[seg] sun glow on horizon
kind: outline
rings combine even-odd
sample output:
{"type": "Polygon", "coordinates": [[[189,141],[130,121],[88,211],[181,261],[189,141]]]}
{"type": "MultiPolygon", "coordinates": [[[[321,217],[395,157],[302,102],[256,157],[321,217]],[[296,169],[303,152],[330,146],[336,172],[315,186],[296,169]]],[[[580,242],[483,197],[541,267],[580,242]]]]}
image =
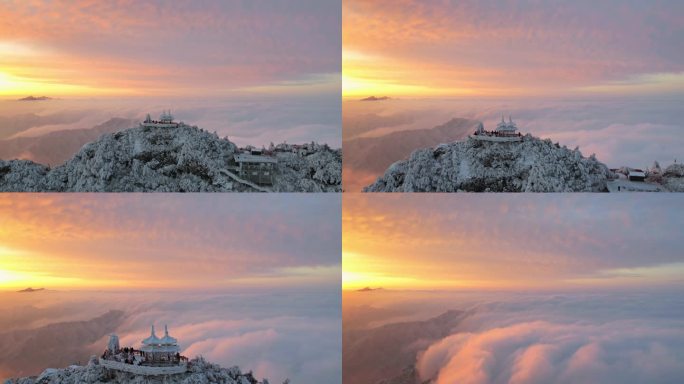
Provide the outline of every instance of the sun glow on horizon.
{"type": "MultiPolygon", "coordinates": [[[[121,281],[115,281],[97,278],[91,279],[86,279],[77,277],[69,276],[53,268],[49,271],[41,268],[49,264],[52,257],[58,257],[53,255],[46,256],[41,254],[0,246],[0,289],[11,290],[22,289],[30,287],[37,288],[71,288],[94,287],[100,288],[109,287],[113,287],[121,284],[121,281]]],[[[72,269],[70,265],[62,268],[72,269]]]]}
{"type": "Polygon", "coordinates": [[[144,195],[96,194],[63,194],[37,195],[16,193],[0,197],[0,289],[39,287],[51,288],[126,289],[272,289],[276,287],[299,289],[340,287],[341,267],[339,257],[339,200],[326,196],[306,198],[285,195],[272,197],[267,204],[254,208],[249,197],[196,196],[166,195],[162,198],[144,195]],[[276,246],[287,241],[288,247],[276,246]]]}
{"type": "Polygon", "coordinates": [[[399,197],[362,194],[344,195],[342,218],[343,224],[343,289],[382,288],[408,290],[538,290],[681,286],[684,267],[674,249],[679,217],[658,205],[650,204],[649,209],[630,212],[626,217],[614,213],[625,200],[604,201],[598,197],[546,197],[515,195],[495,199],[485,195],[471,196],[467,199],[454,199],[445,194],[426,195],[420,194],[399,197]],[[641,226],[633,223],[651,223],[656,216],[660,220],[670,220],[656,241],[640,231],[641,226]],[[653,249],[655,243],[662,248],[645,258],[642,249],[653,249]],[[583,225],[589,218],[597,221],[588,226],[583,225]],[[617,244],[629,249],[616,252],[617,244]]]}
{"type": "Polygon", "coordinates": [[[0,96],[13,97],[21,97],[31,95],[41,96],[48,95],[52,97],[75,96],[91,96],[122,95],[132,93],[123,89],[105,88],[97,88],[81,85],[64,83],[56,79],[33,79],[15,75],[6,69],[0,69],[0,96]]]}
{"type": "Polygon", "coordinates": [[[424,86],[401,84],[388,81],[379,80],[360,75],[355,76],[347,73],[350,72],[345,69],[342,78],[342,98],[358,98],[372,96],[385,96],[402,97],[412,95],[439,95],[439,91],[424,86]]]}
{"type": "MultiPolygon", "coordinates": [[[[20,271],[4,269],[0,269],[0,290],[12,290],[28,288],[74,288],[91,287],[93,282],[75,278],[53,276],[45,274],[31,273],[20,271]]],[[[104,286],[96,285],[98,287],[105,287],[104,286]]]]}
{"type": "MultiPolygon", "coordinates": [[[[385,268],[377,265],[372,266],[369,258],[357,253],[349,252],[343,252],[342,289],[347,290],[361,289],[366,287],[401,288],[408,286],[415,285],[421,283],[416,279],[411,277],[395,276],[381,272],[385,268]]],[[[346,241],[350,241],[349,237],[345,237],[346,241]]]]}
{"type": "Polygon", "coordinates": [[[15,283],[26,280],[28,275],[18,273],[14,271],[2,270],[0,268],[0,286],[14,286],[15,283]]]}
{"type": "Polygon", "coordinates": [[[366,55],[358,52],[345,50],[343,54],[342,65],[342,98],[359,98],[373,96],[409,97],[413,96],[430,97],[461,96],[473,95],[478,93],[483,94],[482,90],[478,91],[469,87],[444,84],[437,86],[421,79],[412,77],[413,73],[410,69],[400,67],[391,59],[366,55]],[[413,79],[409,82],[405,79],[413,79]]]}
{"type": "MultiPolygon", "coordinates": [[[[356,290],[368,287],[375,288],[391,289],[446,290],[494,287],[488,282],[469,279],[452,278],[446,279],[435,276],[422,276],[418,274],[401,273],[392,267],[394,263],[390,260],[382,260],[351,252],[343,252],[342,290],[356,290]]],[[[345,236],[347,242],[352,241],[349,237],[345,236]]]]}

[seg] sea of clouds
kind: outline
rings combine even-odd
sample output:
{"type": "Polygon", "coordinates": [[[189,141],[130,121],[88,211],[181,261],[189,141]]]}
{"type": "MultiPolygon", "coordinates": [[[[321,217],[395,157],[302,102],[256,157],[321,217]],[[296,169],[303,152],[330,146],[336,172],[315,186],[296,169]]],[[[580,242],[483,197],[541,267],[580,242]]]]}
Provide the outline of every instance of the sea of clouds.
{"type": "Polygon", "coordinates": [[[473,100],[458,99],[448,100],[423,100],[401,99],[376,102],[345,101],[343,111],[344,140],[360,137],[377,137],[394,131],[432,128],[456,117],[482,121],[486,129],[493,130],[503,114],[507,120],[510,115],[522,132],[553,140],[570,148],[578,146],[585,156],[595,153],[597,158],[611,167],[627,166],[640,167],[650,166],[654,160],[668,166],[676,159],[681,162],[684,158],[681,149],[684,145],[684,130],[680,110],[681,100],[667,99],[631,99],[599,98],[592,100],[569,99],[565,100],[491,100],[487,99],[473,100]]]}
{"type": "Polygon", "coordinates": [[[684,302],[680,292],[620,293],[607,294],[585,293],[522,295],[502,294],[498,297],[470,304],[476,312],[448,337],[434,342],[418,357],[417,368],[421,379],[433,379],[437,384],[466,383],[669,383],[682,383],[684,379],[684,302]]]}
{"type": "MultiPolygon", "coordinates": [[[[189,357],[201,356],[224,367],[239,366],[244,372],[253,371],[256,377],[267,378],[274,383],[279,383],[288,378],[295,383],[341,383],[341,306],[339,289],[325,288],[316,293],[284,289],[277,293],[264,291],[244,292],[73,292],[48,291],[26,294],[2,292],[0,304],[0,323],[6,325],[5,330],[32,329],[59,322],[89,320],[114,309],[125,311],[125,317],[116,330],[120,337],[122,346],[139,347],[141,340],[149,335],[151,324],[156,325],[158,335],[163,334],[163,328],[167,323],[171,335],[179,339],[182,353],[189,357]]],[[[109,335],[104,335],[96,342],[82,346],[78,361],[85,362],[92,354],[100,354],[106,347],[109,335]]],[[[37,373],[51,366],[49,361],[37,361],[34,365],[37,373]]],[[[12,368],[3,365],[0,370],[5,377],[17,375],[12,368]]],[[[27,345],[4,346],[27,352],[27,345]]],[[[91,327],[82,332],[99,332],[91,327]]],[[[30,359],[30,354],[23,357],[30,359]]]]}
{"type": "Polygon", "coordinates": [[[164,110],[170,109],[176,119],[218,134],[221,138],[227,136],[230,140],[242,146],[249,144],[258,146],[281,142],[298,143],[315,141],[337,147],[341,145],[340,100],[336,94],[314,97],[305,96],[273,97],[189,98],[144,98],[123,100],[111,99],[86,100],[82,99],[66,99],[30,102],[14,101],[0,101],[0,139],[10,139],[20,137],[34,137],[57,131],[73,129],[88,129],[115,117],[142,120],[148,112],[155,119],[164,110]]]}

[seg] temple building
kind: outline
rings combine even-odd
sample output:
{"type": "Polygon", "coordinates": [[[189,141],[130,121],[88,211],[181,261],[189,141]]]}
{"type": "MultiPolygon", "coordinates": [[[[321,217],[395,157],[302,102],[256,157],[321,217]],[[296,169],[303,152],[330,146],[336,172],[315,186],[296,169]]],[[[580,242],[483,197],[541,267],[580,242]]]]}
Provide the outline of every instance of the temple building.
{"type": "Polygon", "coordinates": [[[497,133],[501,135],[508,136],[512,136],[517,135],[516,130],[517,132],[517,125],[513,122],[511,117],[509,115],[509,121],[507,122],[505,121],[503,115],[501,120],[502,121],[498,123],[496,130],[497,133]]]}
{"type": "Polygon", "coordinates": [[[111,334],[107,348],[99,359],[99,363],[106,368],[109,369],[142,375],[156,376],[177,374],[186,372],[188,368],[188,359],[180,354],[180,347],[176,338],[171,337],[166,326],[164,336],[160,338],[156,335],[154,324],[152,325],[150,336],[144,339],[140,349],[136,349],[131,347],[121,348],[119,342],[119,337],[115,334],[111,334]]]}
{"type": "Polygon", "coordinates": [[[146,118],[141,124],[142,127],[147,128],[175,128],[179,126],[179,122],[174,122],[174,118],[170,111],[163,111],[158,120],[152,120],[149,114],[147,114],[146,118]]]}
{"type": "Polygon", "coordinates": [[[478,124],[474,133],[471,137],[479,140],[499,142],[515,142],[522,141],[522,135],[517,130],[517,126],[510,116],[508,123],[502,115],[501,122],[498,123],[496,129],[493,131],[486,131],[482,123],[478,124]]]}
{"type": "Polygon", "coordinates": [[[165,335],[161,339],[156,336],[154,325],[152,325],[150,336],[142,341],[142,346],[140,350],[144,359],[144,364],[155,365],[177,364],[180,358],[179,354],[180,350],[177,340],[169,335],[167,326],[165,326],[165,335]]]}

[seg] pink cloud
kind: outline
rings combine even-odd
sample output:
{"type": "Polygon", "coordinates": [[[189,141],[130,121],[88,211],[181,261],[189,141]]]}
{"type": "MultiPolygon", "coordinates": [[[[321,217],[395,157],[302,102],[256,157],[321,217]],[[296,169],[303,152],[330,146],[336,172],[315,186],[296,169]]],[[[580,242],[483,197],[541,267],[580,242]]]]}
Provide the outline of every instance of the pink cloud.
{"type": "Polygon", "coordinates": [[[321,2],[309,1],[287,6],[283,3],[222,2],[188,3],[177,2],[127,1],[106,2],[76,1],[34,2],[12,1],[0,4],[0,14],[6,22],[0,27],[0,33],[5,41],[16,42],[30,48],[36,54],[28,60],[7,55],[0,63],[7,65],[10,60],[14,67],[23,68],[26,76],[42,81],[83,85],[99,88],[117,88],[136,93],[187,94],[217,94],[229,89],[271,84],[286,81],[297,83],[311,80],[314,75],[340,73],[340,27],[339,4],[331,1],[321,2]]]}
{"type": "Polygon", "coordinates": [[[435,87],[473,85],[478,89],[517,91],[524,89],[540,92],[564,92],[577,86],[603,84],[612,80],[624,80],[635,74],[668,72],[677,73],[684,70],[681,51],[673,52],[680,38],[678,34],[682,27],[682,4],[674,1],[657,1],[647,5],[634,1],[607,1],[598,6],[590,1],[546,4],[530,1],[504,2],[490,1],[443,2],[351,0],[343,2],[345,49],[381,56],[395,67],[404,70],[403,83],[426,84],[435,87]]]}
{"type": "Polygon", "coordinates": [[[591,278],[587,285],[610,284],[681,284],[669,278],[660,279],[650,271],[642,271],[625,280],[607,280],[615,276],[605,271],[645,267],[662,268],[666,265],[681,263],[676,238],[680,220],[672,211],[677,198],[662,200],[663,196],[642,205],[631,204],[631,197],[563,195],[536,196],[521,194],[503,196],[483,194],[470,196],[466,199],[456,199],[448,194],[397,196],[373,196],[366,194],[350,194],[345,196],[343,218],[345,252],[354,254],[376,273],[433,281],[471,281],[509,287],[513,286],[538,287],[581,286],[579,280],[591,278]],[[655,231],[643,231],[646,226],[659,229],[655,231]]]}
{"type": "MultiPolygon", "coordinates": [[[[228,284],[250,284],[241,280],[271,277],[273,282],[260,281],[259,285],[280,284],[278,278],[289,276],[288,269],[309,268],[315,275],[317,267],[339,267],[339,241],[341,235],[338,197],[300,198],[295,195],[270,198],[269,203],[257,207],[240,201],[239,196],[167,196],[161,199],[150,195],[126,196],[106,195],[65,195],[25,196],[16,193],[0,200],[0,224],[7,229],[0,234],[0,239],[7,247],[30,253],[33,262],[25,264],[30,273],[90,280],[94,275],[105,281],[112,279],[136,286],[148,284],[163,287],[219,287],[228,284]]],[[[291,276],[296,283],[297,276],[291,276]]]]}

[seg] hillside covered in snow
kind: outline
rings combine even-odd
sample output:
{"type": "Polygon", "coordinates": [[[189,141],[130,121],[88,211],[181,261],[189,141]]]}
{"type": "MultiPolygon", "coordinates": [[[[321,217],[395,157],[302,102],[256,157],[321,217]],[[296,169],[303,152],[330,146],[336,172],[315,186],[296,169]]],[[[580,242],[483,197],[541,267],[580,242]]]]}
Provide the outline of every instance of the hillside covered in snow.
{"type": "MultiPolygon", "coordinates": [[[[102,135],[127,129],[136,125],[135,120],[122,118],[113,118],[92,127],[65,129],[52,131],[42,135],[32,136],[22,136],[0,139],[0,159],[20,159],[31,160],[40,164],[53,165],[63,164],[73,156],[85,144],[96,140],[102,135]]],[[[28,123],[38,124],[44,121],[39,115],[31,114],[22,118],[28,123]]],[[[6,129],[7,125],[11,126],[13,122],[0,121],[1,126],[6,129]]],[[[14,125],[18,125],[15,121],[14,125]]]]}
{"type": "Polygon", "coordinates": [[[465,140],[414,151],[408,159],[396,162],[389,167],[373,184],[366,187],[363,191],[370,192],[582,192],[599,192],[607,190],[607,181],[614,176],[607,167],[593,156],[585,158],[578,149],[571,150],[548,139],[544,140],[528,135],[522,136],[521,141],[509,142],[496,142],[469,138],[465,140]]]}
{"type": "MultiPolygon", "coordinates": [[[[47,369],[37,377],[29,377],[7,380],[4,384],[101,384],[105,383],[118,384],[150,384],[154,383],[175,384],[269,384],[268,380],[259,381],[255,379],[251,373],[242,373],[238,367],[222,368],[218,365],[210,363],[200,357],[190,360],[187,373],[162,376],[144,376],[108,369],[99,364],[98,360],[94,355],[86,366],[79,366],[73,365],[63,369],[47,369]]],[[[287,379],[284,383],[290,383],[287,379]]]]}
{"type": "Polygon", "coordinates": [[[345,154],[343,162],[344,173],[343,182],[345,190],[354,191],[359,191],[367,184],[373,181],[387,169],[390,165],[399,160],[407,158],[416,148],[423,148],[432,147],[447,142],[451,142],[465,138],[470,133],[474,131],[479,122],[475,120],[459,118],[453,118],[447,122],[429,129],[413,129],[396,131],[376,137],[358,137],[344,141],[343,145],[345,154]]]}
{"type": "Polygon", "coordinates": [[[243,152],[231,141],[193,126],[179,124],[175,127],[138,127],[103,135],[95,141],[85,145],[70,159],[61,165],[53,168],[27,160],[0,160],[0,191],[95,192],[243,192],[263,191],[284,192],[341,192],[341,180],[342,160],[341,151],[313,143],[309,146],[285,146],[294,149],[274,152],[270,156],[277,160],[273,173],[273,185],[257,185],[239,176],[234,156],[243,152]]]}
{"type": "Polygon", "coordinates": [[[663,170],[656,161],[653,166],[646,171],[647,181],[661,185],[671,192],[684,192],[684,164],[679,163],[675,163],[668,166],[663,170]]]}

